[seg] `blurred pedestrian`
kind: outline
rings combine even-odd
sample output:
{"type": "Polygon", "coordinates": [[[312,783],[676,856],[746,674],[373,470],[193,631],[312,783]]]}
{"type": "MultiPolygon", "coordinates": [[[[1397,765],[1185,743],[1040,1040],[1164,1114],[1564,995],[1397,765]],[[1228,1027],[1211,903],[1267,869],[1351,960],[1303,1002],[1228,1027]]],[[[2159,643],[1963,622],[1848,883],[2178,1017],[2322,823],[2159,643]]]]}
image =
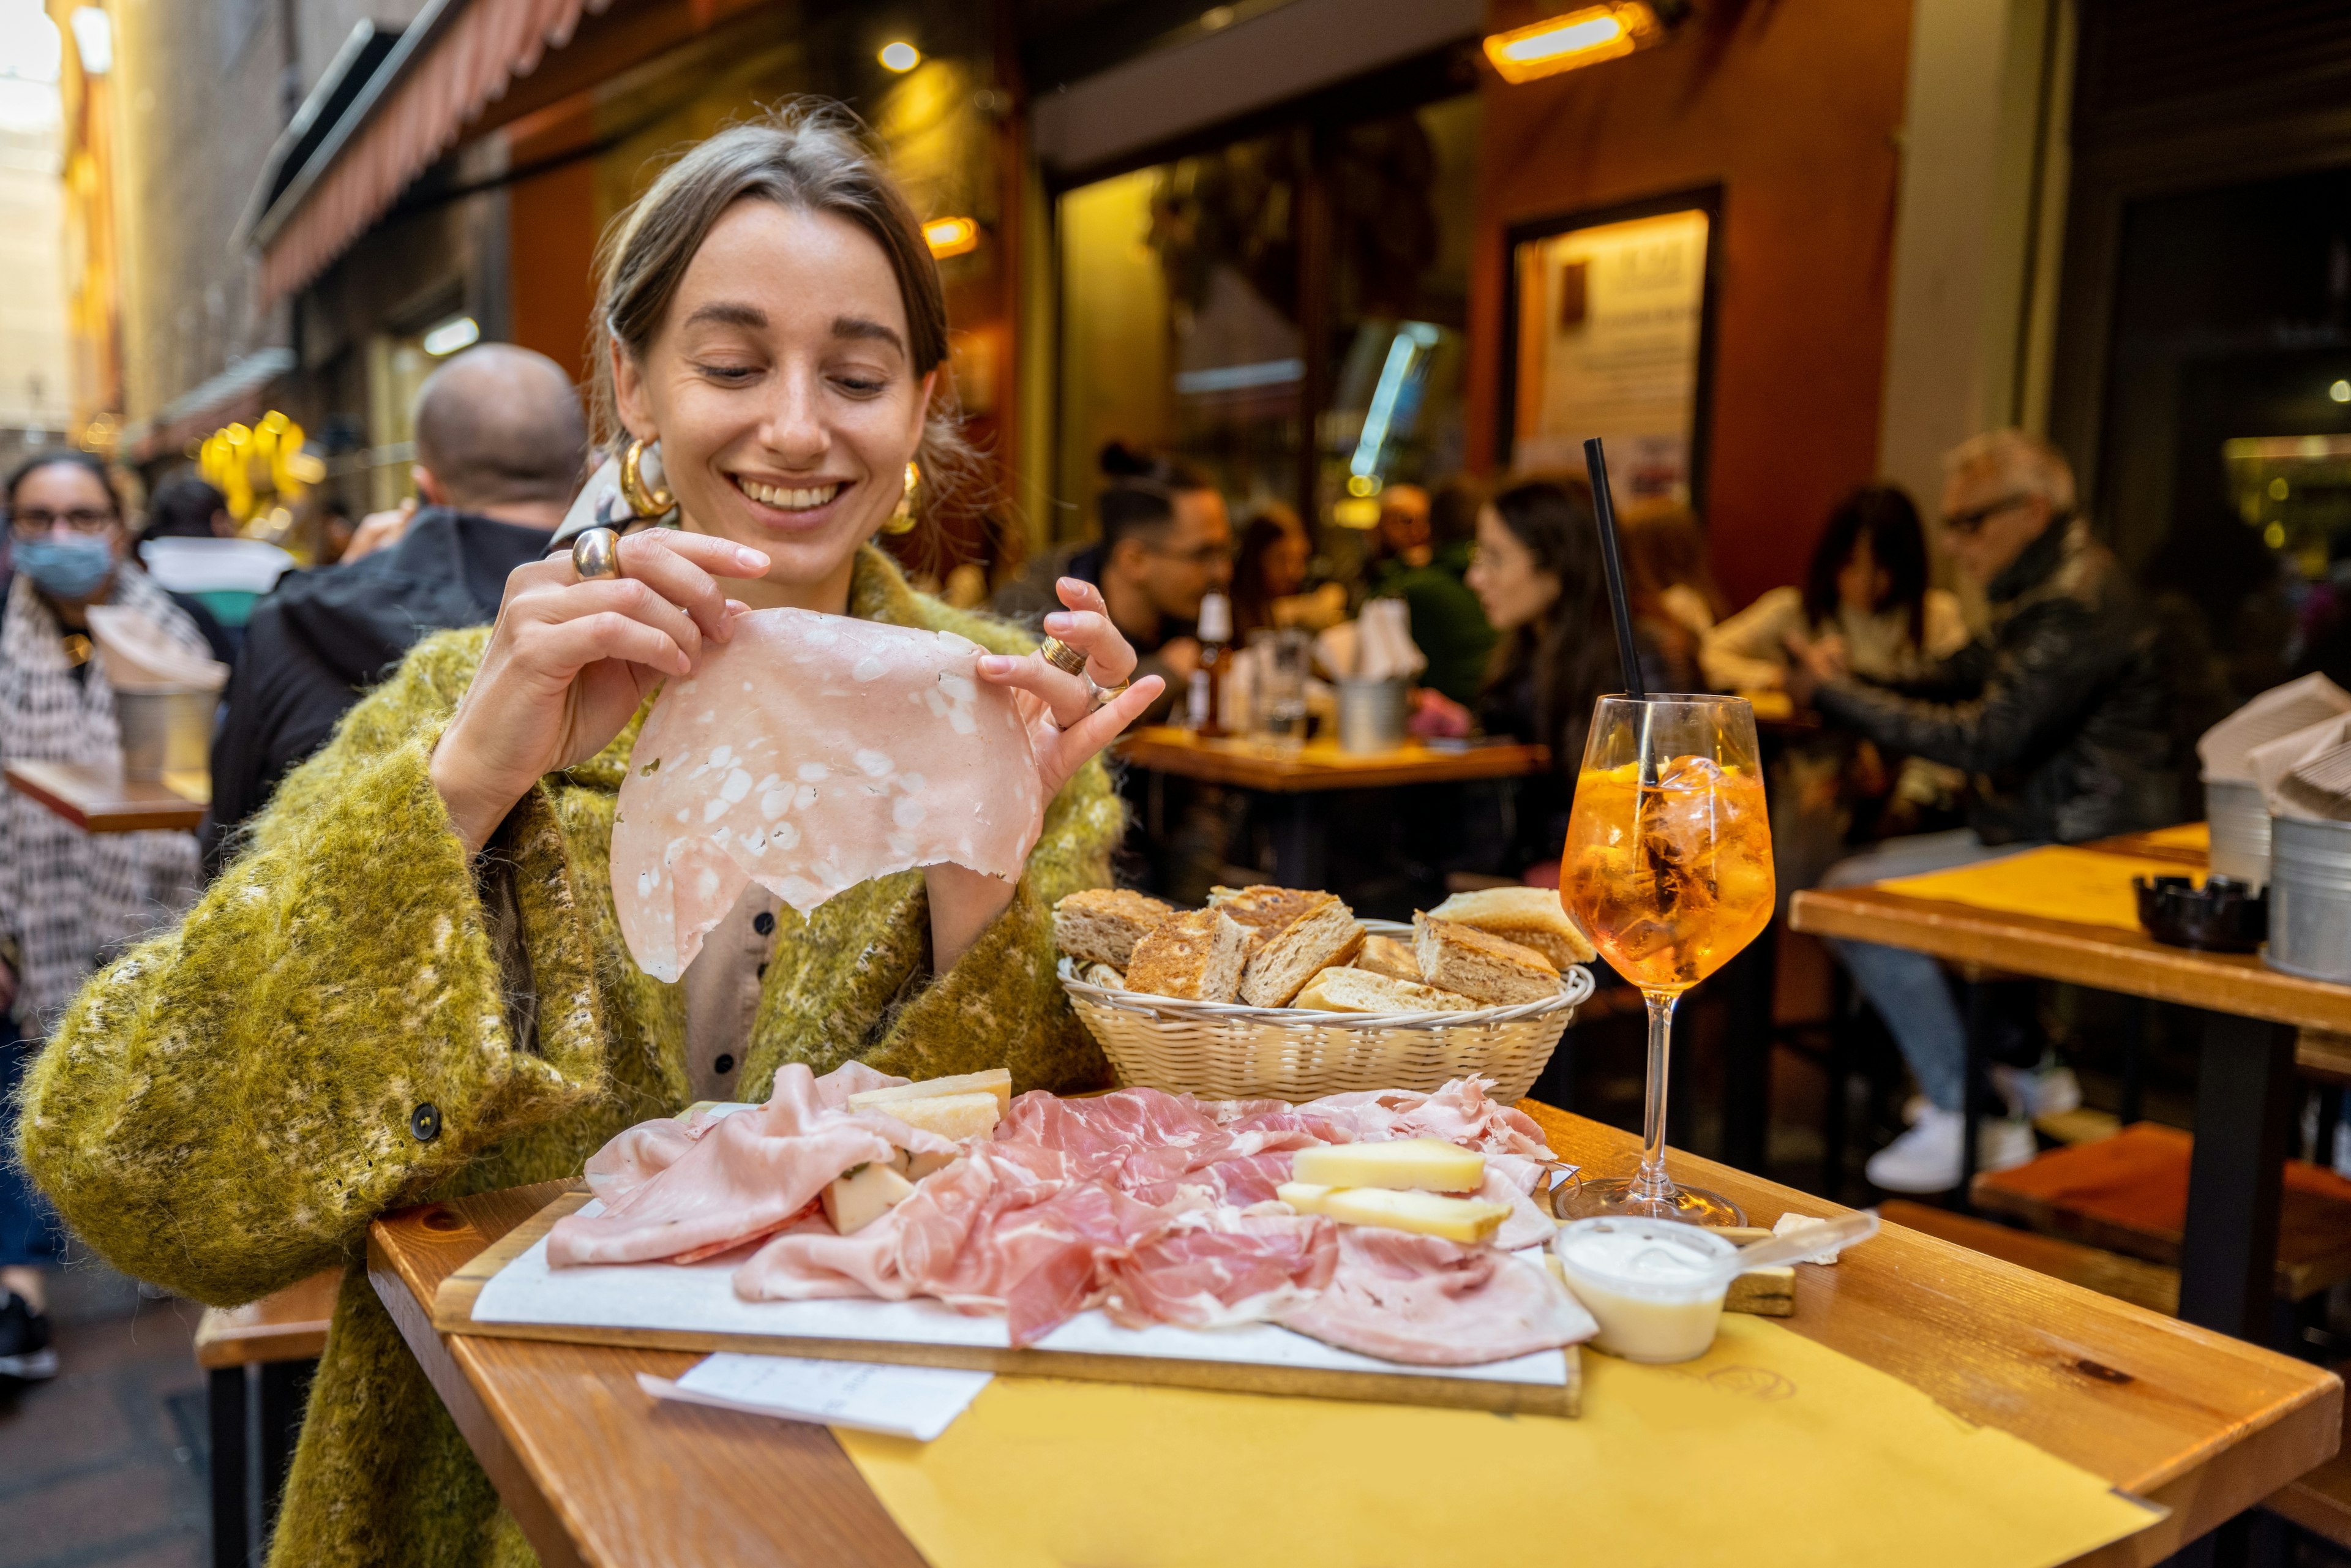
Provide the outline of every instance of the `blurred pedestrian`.
{"type": "Polygon", "coordinates": [[[159,486],[150,497],[144,524],[138,537],[142,540],[162,538],[204,538],[235,537],[236,528],[222,491],[191,473],[183,473],[159,486]]]}
{"type": "MultiPolygon", "coordinates": [[[[1835,725],[1886,749],[1954,767],[1977,780],[1967,829],[1891,839],[1830,869],[1825,885],[1848,885],[1973,863],[2041,842],[2075,842],[2158,826],[2170,820],[2177,802],[2176,760],[2152,616],[2115,558],[2075,511],[2074,476],[2065,457],[2045,440],[2008,429],[1973,438],[1947,455],[1941,537],[1956,566],[1986,589],[1991,629],[1928,674],[1931,698],[1858,677],[1840,639],[1793,643],[1788,689],[1835,725]]],[[[1868,1161],[1869,1181],[1890,1191],[1939,1192],[1956,1186],[1961,1171],[1967,1032],[1948,980],[1933,957],[1872,943],[1831,944],[1895,1036],[1928,1103],[1912,1129],[1868,1161]]],[[[2079,1094],[2069,1071],[2009,1077],[2011,1118],[1987,1123],[1978,1168],[1998,1170],[2031,1159],[2035,1149],[2029,1118],[2079,1094]]]]}
{"type": "MultiPolygon", "coordinates": [[[[96,603],[136,611],[192,656],[213,653],[195,613],[154,584],[132,560],[120,494],[102,461],[83,452],[61,452],[31,457],[8,476],[5,487],[14,573],[0,601],[0,763],[34,760],[119,768],[120,753],[114,694],[94,653],[87,611],[96,603]]],[[[24,794],[0,796],[0,1006],[6,1007],[5,1045],[0,1047],[0,1103],[14,1104],[25,1070],[84,978],[120,945],[167,921],[193,899],[197,881],[196,843],[187,832],[86,833],[24,794]]],[[[11,1152],[0,1160],[0,1384],[53,1376],[57,1365],[46,1316],[45,1270],[62,1260],[64,1238],[53,1217],[24,1180],[11,1152]]]]}
{"type": "Polygon", "coordinates": [[[1499,635],[1466,580],[1476,546],[1477,519],[1483,501],[1475,486],[1457,479],[1430,497],[1415,486],[1398,486],[1383,494],[1384,502],[1404,491],[1405,505],[1396,509],[1397,526],[1390,529],[1384,511],[1383,535],[1403,546],[1391,553],[1373,591],[1373,596],[1402,598],[1407,606],[1411,639],[1428,661],[1422,685],[1464,706],[1477,699],[1499,635]]]}
{"type": "Polygon", "coordinates": [[[421,504],[406,512],[394,537],[346,565],[288,575],[255,608],[212,755],[213,803],[202,833],[208,869],[215,873],[233,848],[235,830],[266,804],[287,773],[323,745],[345,712],[422,638],[436,630],[485,623],[496,619],[509,571],[541,558],[580,482],[590,442],[580,399],[561,368],[543,355],[511,345],[487,343],[444,361],[421,388],[415,411],[414,482],[421,504]]]}

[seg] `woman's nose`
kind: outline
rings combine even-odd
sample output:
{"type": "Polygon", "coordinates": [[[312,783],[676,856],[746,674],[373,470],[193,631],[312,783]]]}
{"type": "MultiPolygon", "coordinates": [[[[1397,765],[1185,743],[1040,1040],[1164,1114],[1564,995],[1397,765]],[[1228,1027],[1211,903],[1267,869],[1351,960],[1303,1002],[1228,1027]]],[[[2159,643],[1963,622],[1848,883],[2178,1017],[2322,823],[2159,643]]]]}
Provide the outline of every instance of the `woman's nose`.
{"type": "Polygon", "coordinates": [[[795,372],[778,377],[776,399],[770,406],[760,434],[764,444],[792,466],[807,466],[820,459],[830,448],[830,434],[823,422],[821,402],[814,375],[795,372]]]}

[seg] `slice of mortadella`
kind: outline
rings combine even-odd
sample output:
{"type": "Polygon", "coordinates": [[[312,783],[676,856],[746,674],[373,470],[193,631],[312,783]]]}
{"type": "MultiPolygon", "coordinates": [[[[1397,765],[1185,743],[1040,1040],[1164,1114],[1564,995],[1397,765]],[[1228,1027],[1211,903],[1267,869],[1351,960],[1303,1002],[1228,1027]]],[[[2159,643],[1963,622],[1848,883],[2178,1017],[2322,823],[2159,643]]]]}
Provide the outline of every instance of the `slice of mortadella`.
{"type": "Polygon", "coordinates": [[[911,868],[948,862],[1013,882],[1020,875],[1039,830],[1044,789],[1014,693],[978,679],[979,645],[959,636],[788,608],[742,614],[730,642],[710,650],[695,675],[668,684],[645,720],[619,796],[611,849],[612,883],[621,931],[640,967],[660,980],[675,981],[751,880],[805,915],[860,882],[911,868]]]}

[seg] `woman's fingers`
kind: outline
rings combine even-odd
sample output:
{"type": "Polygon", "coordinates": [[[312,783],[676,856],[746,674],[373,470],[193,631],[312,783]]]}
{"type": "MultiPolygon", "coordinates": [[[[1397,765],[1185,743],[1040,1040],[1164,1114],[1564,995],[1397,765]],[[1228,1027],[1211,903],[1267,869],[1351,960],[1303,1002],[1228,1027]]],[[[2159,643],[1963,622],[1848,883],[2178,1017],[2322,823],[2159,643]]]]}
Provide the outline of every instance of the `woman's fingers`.
{"type": "Polygon", "coordinates": [[[529,641],[534,653],[549,665],[575,673],[602,660],[614,659],[638,664],[664,674],[683,675],[691,673],[693,658],[667,631],[616,609],[599,610],[575,618],[541,623],[529,641]]]}
{"type": "Polygon", "coordinates": [[[1136,720],[1157,697],[1166,684],[1160,676],[1153,675],[1137,682],[1117,698],[1072,725],[1063,725],[1054,747],[1053,768],[1058,777],[1056,784],[1063,782],[1136,720]]]}
{"type": "Polygon", "coordinates": [[[1082,718],[1092,705],[1091,691],[1083,679],[1048,664],[1039,653],[1020,656],[987,655],[977,661],[980,676],[992,684],[1029,693],[1041,702],[1058,725],[1065,728],[1082,718]]]}
{"type": "Polygon", "coordinates": [[[1094,611],[1072,611],[1049,614],[1042,622],[1045,631],[1087,656],[1089,672],[1104,685],[1114,685],[1131,677],[1139,659],[1131,645],[1106,615],[1094,611]]]}
{"type": "Polygon", "coordinates": [[[763,553],[717,538],[674,529],[646,529],[622,538],[619,554],[623,580],[643,581],[690,615],[704,633],[722,642],[731,635],[726,597],[718,578],[755,578],[768,570],[768,558],[763,553]]]}
{"type": "Polygon", "coordinates": [[[650,584],[632,578],[594,580],[530,601],[538,618],[552,625],[612,613],[659,631],[691,659],[699,658],[705,643],[705,632],[698,620],[650,584]]]}

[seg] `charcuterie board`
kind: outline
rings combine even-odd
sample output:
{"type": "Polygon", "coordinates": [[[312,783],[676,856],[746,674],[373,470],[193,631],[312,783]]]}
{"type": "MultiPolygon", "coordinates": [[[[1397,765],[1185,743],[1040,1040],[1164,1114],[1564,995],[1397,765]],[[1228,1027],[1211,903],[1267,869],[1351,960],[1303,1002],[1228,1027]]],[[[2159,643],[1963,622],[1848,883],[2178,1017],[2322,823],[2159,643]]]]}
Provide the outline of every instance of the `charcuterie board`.
{"type": "Polygon", "coordinates": [[[1563,1416],[1579,1415],[1582,1381],[1578,1347],[1478,1366],[1429,1367],[1385,1362],[1329,1345],[1270,1323],[1212,1332],[1173,1327],[1120,1328],[1097,1310],[1081,1313],[1028,1349],[1011,1349],[1002,1318],[958,1313],[935,1301],[885,1301],[869,1299],[748,1302],[734,1296],[727,1258],[691,1266],[654,1263],[550,1270],[543,1243],[555,1222],[593,1200],[583,1188],[565,1193],[443,1281],[434,1298],[433,1322],[439,1333],[676,1350],[747,1352],[983,1370],[1017,1375],[1563,1416]]]}

